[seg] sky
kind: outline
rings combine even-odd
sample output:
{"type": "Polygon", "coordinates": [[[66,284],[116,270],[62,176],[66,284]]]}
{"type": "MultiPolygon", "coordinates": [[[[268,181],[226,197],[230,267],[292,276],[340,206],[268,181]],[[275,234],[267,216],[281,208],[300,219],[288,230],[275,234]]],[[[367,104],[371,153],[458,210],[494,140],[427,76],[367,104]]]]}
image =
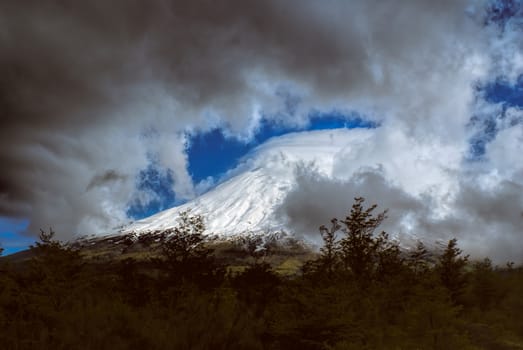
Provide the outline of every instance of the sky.
{"type": "MultiPolygon", "coordinates": [[[[216,5],[204,0],[185,2],[167,0],[135,1],[6,1],[0,3],[0,165],[0,242],[9,253],[25,246],[42,228],[53,227],[59,239],[70,239],[78,235],[107,232],[132,220],[187,201],[210,189],[251,150],[273,137],[291,132],[341,127],[371,128],[374,136],[361,149],[357,157],[347,155],[351,169],[339,165],[345,186],[365,192],[381,183],[383,190],[377,203],[405,197],[397,206],[413,213],[412,231],[449,231],[481,247],[498,247],[495,254],[523,240],[523,163],[519,160],[523,145],[523,5],[521,1],[454,0],[328,1],[299,0],[283,1],[225,0],[216,5]]],[[[318,179],[312,168],[302,173],[295,186],[315,186],[328,191],[341,180],[318,179]]],[[[289,216],[300,202],[307,201],[294,191],[285,202],[289,216]]]]}

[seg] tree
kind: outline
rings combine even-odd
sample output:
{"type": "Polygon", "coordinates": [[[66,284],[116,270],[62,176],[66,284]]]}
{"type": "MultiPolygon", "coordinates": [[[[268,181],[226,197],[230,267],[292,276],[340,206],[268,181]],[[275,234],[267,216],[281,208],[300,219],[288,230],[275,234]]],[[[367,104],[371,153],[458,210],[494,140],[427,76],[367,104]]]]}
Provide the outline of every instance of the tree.
{"type": "Polygon", "coordinates": [[[50,227],[48,233],[40,229],[39,239],[40,241],[31,246],[30,249],[33,253],[33,257],[31,261],[30,277],[31,281],[39,285],[43,295],[47,295],[52,300],[55,307],[58,308],[66,299],[67,290],[71,291],[73,285],[75,280],[79,275],[83,267],[84,263],[80,253],[69,246],[59,241],[54,239],[55,233],[50,227]]]}
{"type": "Polygon", "coordinates": [[[402,270],[404,266],[404,260],[401,256],[401,252],[398,243],[390,239],[389,235],[385,232],[381,232],[375,239],[376,245],[377,264],[375,272],[377,278],[381,280],[392,278],[402,270]]]}
{"type": "Polygon", "coordinates": [[[415,276],[421,276],[429,271],[428,261],[429,253],[424,244],[420,241],[416,244],[416,249],[409,253],[408,258],[407,264],[411,269],[415,276]]]}
{"type": "Polygon", "coordinates": [[[455,238],[448,241],[447,245],[443,252],[438,259],[437,269],[441,282],[447,289],[453,302],[458,303],[459,296],[460,296],[466,283],[466,277],[464,269],[468,261],[468,255],[462,257],[462,250],[457,247],[457,238],[455,238]]]}
{"type": "Polygon", "coordinates": [[[503,299],[504,289],[498,274],[496,274],[490,258],[486,258],[481,261],[478,261],[473,264],[473,269],[471,273],[470,290],[470,294],[469,298],[475,306],[476,305],[481,311],[485,311],[498,304],[503,299]]]}
{"type": "Polygon", "coordinates": [[[387,210],[374,216],[373,212],[378,205],[373,205],[368,208],[363,208],[364,198],[357,196],[348,216],[344,220],[332,219],[330,229],[323,225],[319,228],[324,244],[320,251],[321,255],[319,259],[304,265],[304,273],[317,272],[326,272],[330,278],[335,272],[348,273],[357,280],[363,282],[375,279],[384,279],[397,272],[403,267],[403,260],[400,255],[400,250],[398,244],[390,239],[386,232],[374,233],[385,218],[387,210]],[[338,240],[337,233],[340,229],[343,234],[342,238],[338,240]]]}
{"type": "Polygon", "coordinates": [[[322,248],[320,248],[321,257],[320,258],[320,264],[322,268],[326,270],[329,277],[333,275],[337,263],[338,257],[338,253],[339,249],[337,245],[337,237],[336,233],[341,227],[338,222],[336,218],[331,219],[331,226],[329,230],[324,224],[319,228],[324,244],[322,248]]]}
{"type": "Polygon", "coordinates": [[[397,245],[389,239],[389,237],[384,231],[375,236],[375,231],[386,217],[387,210],[373,216],[373,212],[377,207],[377,205],[373,205],[366,209],[363,206],[364,198],[357,196],[348,216],[341,223],[345,226],[341,229],[345,236],[340,241],[340,248],[341,260],[345,269],[351,273],[358,280],[366,280],[375,276],[377,272],[384,273],[399,257],[399,249],[397,245]]]}
{"type": "Polygon", "coordinates": [[[188,210],[180,213],[178,220],[179,224],[175,228],[166,230],[161,233],[160,239],[162,260],[158,261],[160,267],[167,271],[168,279],[170,283],[175,285],[188,280],[202,284],[208,284],[212,285],[221,281],[225,272],[218,267],[211,255],[213,250],[207,247],[203,233],[205,230],[204,220],[203,216],[199,215],[190,216],[188,210]]]}
{"type": "Polygon", "coordinates": [[[39,240],[34,245],[30,246],[33,256],[32,262],[34,271],[40,274],[59,279],[68,280],[78,273],[83,263],[82,259],[79,252],[68,245],[58,240],[54,239],[55,233],[51,227],[47,233],[40,228],[39,240]]]}
{"type": "Polygon", "coordinates": [[[162,254],[168,263],[172,264],[185,263],[192,259],[206,258],[211,251],[204,246],[204,238],[203,233],[205,229],[204,218],[200,215],[190,216],[188,211],[181,212],[178,220],[179,224],[175,228],[166,230],[161,233],[161,246],[162,254]]]}

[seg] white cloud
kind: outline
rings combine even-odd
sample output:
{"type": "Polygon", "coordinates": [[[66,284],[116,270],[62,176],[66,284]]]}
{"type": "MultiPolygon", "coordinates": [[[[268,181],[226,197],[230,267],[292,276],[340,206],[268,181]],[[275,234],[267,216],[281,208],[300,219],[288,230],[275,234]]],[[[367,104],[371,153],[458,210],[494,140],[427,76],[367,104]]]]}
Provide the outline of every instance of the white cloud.
{"type": "MultiPolygon", "coordinates": [[[[521,156],[523,153],[523,122],[499,131],[495,139],[486,147],[486,157],[488,161],[489,170],[502,178],[508,179],[523,183],[523,164],[521,161],[521,156]]],[[[521,112],[517,114],[521,116],[521,112]]]]}
{"type": "MultiPolygon", "coordinates": [[[[32,233],[40,226],[54,225],[61,234],[102,231],[125,219],[125,209],[135,192],[135,176],[147,166],[150,153],[158,158],[159,165],[173,171],[175,193],[181,198],[190,198],[197,192],[187,171],[184,130],[206,130],[224,124],[241,140],[251,137],[262,114],[291,125],[304,124],[311,109],[357,111],[382,123],[373,137],[342,150],[332,170],[338,181],[351,181],[351,175],[362,168],[379,169],[384,183],[409,198],[434,200],[439,216],[448,213],[459,194],[464,174],[475,172],[486,174],[489,170],[469,167],[463,160],[471,130],[466,126],[476,107],[475,86],[501,75],[513,81],[523,71],[520,22],[511,19],[503,31],[495,25],[483,26],[487,1],[321,1],[264,1],[253,3],[229,0],[218,8],[209,6],[207,1],[83,2],[67,8],[35,1],[14,2],[1,11],[0,20],[11,29],[0,35],[3,81],[0,90],[5,116],[0,134],[0,160],[5,169],[0,176],[0,208],[2,215],[28,217],[32,233]],[[286,114],[283,98],[277,92],[283,88],[300,99],[295,115],[286,114]],[[110,170],[120,175],[119,181],[85,190],[89,184],[110,170]]],[[[497,174],[493,186],[517,175],[517,159],[505,152],[519,152],[522,143],[517,130],[507,126],[489,147],[488,157],[497,174]]]]}
{"type": "MultiPolygon", "coordinates": [[[[462,150],[422,140],[410,139],[403,131],[382,129],[366,131],[367,137],[346,137],[346,143],[337,142],[338,152],[327,153],[322,157],[310,152],[317,160],[313,167],[301,166],[297,170],[294,187],[278,210],[278,216],[297,232],[305,234],[315,240],[319,239],[317,228],[320,224],[327,224],[332,217],[344,218],[357,195],[366,197],[368,206],[376,202],[381,210],[389,208],[389,217],[383,225],[384,229],[407,244],[418,238],[430,245],[438,241],[457,237],[462,247],[476,259],[489,255],[497,264],[512,260],[521,262],[523,245],[523,184],[511,173],[503,173],[495,167],[486,172],[474,164],[464,161],[462,150]]],[[[269,143],[266,147],[275,151],[303,147],[304,143],[324,146],[326,133],[310,133],[306,135],[295,134],[269,143]],[[316,141],[308,139],[316,137],[316,141]]],[[[521,148],[521,130],[518,125],[518,133],[503,142],[504,147],[512,145],[521,148]]],[[[507,170],[518,166],[506,158],[500,166],[507,170]]],[[[514,157],[517,153],[504,149],[502,153],[514,157]]],[[[266,163],[266,156],[254,161],[266,163]]],[[[265,149],[264,155],[271,153],[265,149]]]]}

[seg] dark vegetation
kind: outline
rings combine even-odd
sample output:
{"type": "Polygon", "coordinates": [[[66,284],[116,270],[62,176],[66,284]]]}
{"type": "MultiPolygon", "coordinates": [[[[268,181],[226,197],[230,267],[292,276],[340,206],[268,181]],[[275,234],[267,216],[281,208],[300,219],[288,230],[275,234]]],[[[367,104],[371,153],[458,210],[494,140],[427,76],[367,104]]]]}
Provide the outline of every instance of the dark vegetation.
{"type": "Polygon", "coordinates": [[[270,254],[285,255],[285,249],[278,246],[277,240],[248,239],[234,244],[209,244],[204,238],[202,217],[183,214],[179,226],[172,230],[140,236],[124,236],[120,245],[120,257],[100,258],[93,248],[66,245],[53,239],[53,231],[41,232],[40,241],[33,246],[29,257],[17,260],[4,258],[0,263],[0,349],[382,349],[523,349],[523,268],[510,265],[496,268],[489,259],[474,262],[462,253],[456,240],[451,240],[439,252],[429,251],[420,242],[415,250],[403,251],[386,233],[377,231],[387,212],[374,214],[375,206],[365,208],[363,199],[357,198],[345,220],[333,219],[330,226],[319,228],[324,244],[319,254],[312,258],[300,250],[296,241],[286,247],[288,254],[279,263],[302,257],[308,257],[302,267],[291,273],[279,273],[270,254]],[[145,256],[144,251],[156,252],[145,256]]]}

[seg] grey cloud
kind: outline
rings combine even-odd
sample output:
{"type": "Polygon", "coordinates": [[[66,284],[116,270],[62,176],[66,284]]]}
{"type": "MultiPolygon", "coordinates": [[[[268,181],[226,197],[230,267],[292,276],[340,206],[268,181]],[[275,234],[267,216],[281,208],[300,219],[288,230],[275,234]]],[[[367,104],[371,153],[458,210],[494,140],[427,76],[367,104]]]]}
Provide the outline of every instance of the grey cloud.
{"type": "Polygon", "coordinates": [[[522,248],[523,232],[523,185],[507,180],[503,180],[493,188],[482,188],[473,184],[463,184],[456,200],[456,210],[460,218],[468,227],[457,233],[465,241],[476,251],[496,257],[502,257],[507,261],[511,260],[519,262],[523,260],[522,248]]]}
{"type": "Polygon", "coordinates": [[[475,11],[468,1],[287,1],[174,1],[164,0],[142,1],[26,1],[6,0],[0,6],[0,162],[4,168],[0,175],[0,215],[30,217],[30,232],[59,221],[64,234],[105,230],[125,218],[125,206],[134,190],[134,178],[147,164],[147,156],[152,152],[160,153],[161,165],[174,171],[176,192],[189,199],[194,191],[186,167],[183,131],[224,124],[240,135],[249,135],[249,130],[256,126],[256,109],[269,115],[286,108],[276,91],[283,86],[295,89],[302,101],[294,118],[301,118],[311,107],[326,108],[364,109],[371,116],[393,116],[398,126],[416,132],[422,129],[450,139],[457,136],[466,118],[471,80],[481,78],[469,56],[480,55],[485,46],[478,27],[485,2],[476,2],[475,11]],[[112,188],[92,187],[93,180],[109,168],[118,171],[122,180],[112,188]],[[144,130],[156,130],[158,137],[144,137],[144,130]]]}
{"type": "Polygon", "coordinates": [[[421,239],[427,246],[436,247],[440,243],[452,238],[457,238],[461,247],[476,260],[489,255],[499,265],[511,260],[520,263],[523,259],[523,187],[519,184],[508,181],[503,181],[490,189],[483,188],[471,180],[467,183],[462,183],[450,206],[451,210],[443,216],[434,216],[435,207],[430,195],[414,196],[387,180],[380,169],[363,169],[353,175],[350,179],[338,180],[326,177],[306,167],[301,167],[297,173],[296,184],[292,192],[288,194],[278,211],[279,215],[287,220],[296,232],[314,241],[319,241],[318,227],[322,224],[326,224],[334,217],[341,219],[346,217],[356,197],[361,196],[366,198],[366,205],[379,204],[376,213],[388,208],[388,217],[380,227],[407,246],[421,239]]]}
{"type": "Polygon", "coordinates": [[[109,185],[114,182],[119,181],[126,180],[127,176],[118,173],[117,171],[113,170],[109,170],[104,173],[99,175],[94,176],[87,186],[86,191],[88,191],[96,187],[109,184],[109,185]]]}
{"type": "Polygon", "coordinates": [[[335,217],[339,219],[347,217],[355,197],[364,197],[367,205],[378,204],[377,212],[388,210],[388,218],[384,223],[382,228],[392,234],[397,235],[403,227],[402,219],[409,215],[414,215],[416,218],[427,214],[429,204],[411,196],[400,188],[390,183],[379,169],[363,169],[357,172],[349,180],[338,180],[327,177],[305,167],[300,167],[296,174],[296,184],[294,188],[287,196],[279,209],[279,214],[288,220],[291,227],[295,227],[297,232],[313,238],[318,236],[318,226],[328,223],[331,218],[335,217]]]}

